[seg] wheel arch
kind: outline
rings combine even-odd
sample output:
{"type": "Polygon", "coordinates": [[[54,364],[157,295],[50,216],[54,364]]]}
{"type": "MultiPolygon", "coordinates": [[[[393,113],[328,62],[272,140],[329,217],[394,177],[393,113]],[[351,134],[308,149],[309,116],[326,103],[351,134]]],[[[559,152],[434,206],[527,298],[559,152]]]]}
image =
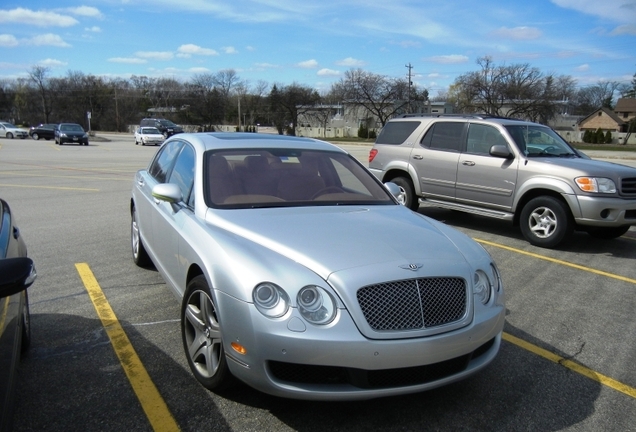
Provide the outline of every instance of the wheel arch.
{"type": "Polygon", "coordinates": [[[514,226],[519,226],[519,222],[521,213],[526,204],[531,200],[538,197],[543,196],[549,196],[559,200],[563,202],[567,207],[570,213],[570,216],[573,217],[572,210],[570,203],[564,197],[564,193],[551,189],[541,188],[537,188],[528,190],[518,199],[515,210],[514,214],[513,223],[514,226]]]}

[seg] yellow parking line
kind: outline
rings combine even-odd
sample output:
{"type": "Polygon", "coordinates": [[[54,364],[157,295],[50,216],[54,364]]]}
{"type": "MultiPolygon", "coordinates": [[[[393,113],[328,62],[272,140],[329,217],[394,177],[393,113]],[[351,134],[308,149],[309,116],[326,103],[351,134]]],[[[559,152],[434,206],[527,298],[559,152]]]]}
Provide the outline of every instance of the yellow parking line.
{"type": "Polygon", "coordinates": [[[94,275],[86,263],[77,263],[75,265],[98,315],[134,391],[154,431],[179,431],[179,427],[135,351],[126,334],[109,304],[94,275]]]}
{"type": "Polygon", "coordinates": [[[46,144],[50,147],[56,150],[57,151],[61,151],[61,148],[60,150],[59,146],[51,144],[46,144]]]}
{"type": "Polygon", "coordinates": [[[99,192],[99,189],[87,188],[66,187],[54,186],[40,186],[28,185],[8,184],[4,184],[0,183],[0,186],[7,187],[30,188],[50,189],[61,190],[87,191],[90,192],[99,192]]]}
{"type": "Polygon", "coordinates": [[[632,397],[636,399],[636,388],[629,386],[611,378],[596,372],[571,360],[566,359],[553,353],[507,333],[503,333],[503,339],[511,343],[553,362],[561,365],[571,370],[589,378],[601,384],[632,397]]]}
{"type": "Polygon", "coordinates": [[[559,264],[565,266],[588,272],[607,277],[615,279],[634,284],[636,284],[636,279],[626,277],[583,266],[565,261],[529,252],[492,242],[474,238],[474,240],[480,243],[507,250],[539,259],[559,264]]]}

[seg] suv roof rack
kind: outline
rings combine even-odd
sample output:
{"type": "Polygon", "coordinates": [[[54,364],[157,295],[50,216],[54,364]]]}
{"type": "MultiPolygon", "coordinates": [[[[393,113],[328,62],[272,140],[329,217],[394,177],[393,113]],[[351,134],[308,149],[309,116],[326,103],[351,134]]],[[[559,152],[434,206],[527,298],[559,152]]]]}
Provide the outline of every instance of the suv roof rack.
{"type": "Polygon", "coordinates": [[[514,118],[502,116],[497,116],[483,113],[479,114],[455,114],[441,113],[437,114],[433,113],[411,113],[409,114],[403,114],[396,117],[397,118],[427,117],[434,117],[441,118],[439,117],[462,118],[487,119],[491,119],[495,118],[497,119],[520,120],[514,118]]]}

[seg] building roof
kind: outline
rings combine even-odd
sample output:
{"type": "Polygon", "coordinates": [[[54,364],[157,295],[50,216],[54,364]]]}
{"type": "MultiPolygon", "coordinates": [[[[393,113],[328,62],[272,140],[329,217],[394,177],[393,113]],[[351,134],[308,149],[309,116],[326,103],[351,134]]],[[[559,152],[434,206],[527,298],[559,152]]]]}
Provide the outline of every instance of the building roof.
{"type": "Polygon", "coordinates": [[[621,125],[625,123],[616,113],[608,108],[605,107],[601,107],[593,112],[589,115],[583,118],[579,121],[579,125],[581,125],[594,116],[600,111],[604,113],[617,123],[617,125],[621,125]]]}
{"type": "Polygon", "coordinates": [[[614,110],[616,112],[621,112],[636,113],[636,98],[620,98],[617,102],[616,106],[614,110]]]}

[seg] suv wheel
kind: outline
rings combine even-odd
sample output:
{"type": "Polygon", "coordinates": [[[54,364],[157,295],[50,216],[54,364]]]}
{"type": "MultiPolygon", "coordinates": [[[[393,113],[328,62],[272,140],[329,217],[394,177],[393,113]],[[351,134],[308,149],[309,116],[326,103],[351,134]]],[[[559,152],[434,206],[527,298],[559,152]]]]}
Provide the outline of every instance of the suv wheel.
{"type": "Polygon", "coordinates": [[[419,207],[419,202],[417,196],[415,195],[414,188],[412,182],[409,178],[403,177],[397,177],[391,180],[394,183],[399,186],[401,193],[403,193],[405,197],[404,205],[414,211],[417,211],[419,207]]]}
{"type": "Polygon", "coordinates": [[[523,208],[521,214],[520,228],[524,237],[533,245],[546,248],[553,248],[567,239],[573,231],[573,225],[569,211],[565,203],[551,196],[542,196],[530,200],[523,208]]]}
{"type": "Polygon", "coordinates": [[[593,237],[599,239],[605,239],[607,240],[617,238],[623,235],[629,230],[630,226],[626,225],[627,226],[613,227],[593,227],[587,228],[588,234],[593,237]]]}

